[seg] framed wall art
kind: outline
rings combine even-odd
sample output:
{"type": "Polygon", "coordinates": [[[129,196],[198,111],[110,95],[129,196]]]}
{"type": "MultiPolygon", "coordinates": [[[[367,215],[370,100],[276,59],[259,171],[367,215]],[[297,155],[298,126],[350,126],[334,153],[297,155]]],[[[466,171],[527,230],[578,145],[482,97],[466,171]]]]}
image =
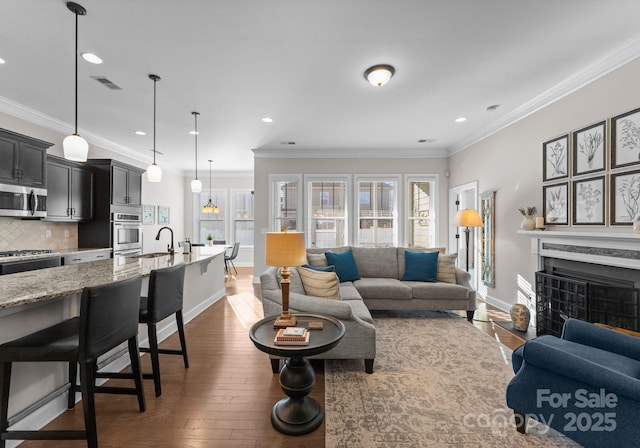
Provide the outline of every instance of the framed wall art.
{"type": "Polygon", "coordinates": [[[543,143],[543,182],[564,178],[568,177],[569,166],[568,161],[568,145],[569,137],[568,134],[543,143]]]}
{"type": "Polygon", "coordinates": [[[142,210],[143,214],[142,219],[142,224],[145,225],[151,225],[155,224],[155,206],[153,205],[144,205],[143,203],[142,210]]]}
{"type": "Polygon", "coordinates": [[[611,166],[613,168],[638,164],[640,163],[640,108],[611,118],[611,157],[612,161],[611,166]]]}
{"type": "Polygon", "coordinates": [[[543,186],[543,213],[546,223],[550,225],[569,225],[568,210],[568,203],[569,197],[568,190],[569,186],[568,182],[563,182],[563,183],[551,185],[543,186]]]}
{"type": "Polygon", "coordinates": [[[610,178],[611,212],[611,217],[610,221],[611,225],[631,225],[635,220],[640,219],[640,170],[635,171],[611,174],[610,178]]]}
{"type": "Polygon", "coordinates": [[[572,145],[573,149],[572,153],[573,169],[573,174],[575,176],[588,173],[592,173],[605,170],[606,164],[606,122],[602,121],[593,125],[573,132],[572,145]]]}
{"type": "Polygon", "coordinates": [[[575,225],[605,225],[605,175],[597,177],[581,180],[574,180],[572,189],[573,193],[572,223],[575,225]]]}
{"type": "Polygon", "coordinates": [[[170,223],[170,207],[166,206],[158,206],[158,224],[161,225],[169,225],[170,223]]]}

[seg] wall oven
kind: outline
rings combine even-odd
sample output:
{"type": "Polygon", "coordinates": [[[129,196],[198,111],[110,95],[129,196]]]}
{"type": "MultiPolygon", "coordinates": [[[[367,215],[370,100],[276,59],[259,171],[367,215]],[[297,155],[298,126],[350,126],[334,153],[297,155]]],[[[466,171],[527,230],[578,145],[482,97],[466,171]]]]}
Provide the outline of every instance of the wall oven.
{"type": "Polygon", "coordinates": [[[35,218],[42,217],[46,217],[46,207],[47,189],[28,187],[18,185],[0,184],[0,216],[25,217],[31,217],[35,218]]]}
{"type": "Polygon", "coordinates": [[[142,229],[141,216],[139,213],[125,212],[114,212],[112,224],[113,226],[113,246],[114,256],[119,255],[125,250],[128,254],[132,254],[137,250],[141,252],[142,248],[142,229]]]}

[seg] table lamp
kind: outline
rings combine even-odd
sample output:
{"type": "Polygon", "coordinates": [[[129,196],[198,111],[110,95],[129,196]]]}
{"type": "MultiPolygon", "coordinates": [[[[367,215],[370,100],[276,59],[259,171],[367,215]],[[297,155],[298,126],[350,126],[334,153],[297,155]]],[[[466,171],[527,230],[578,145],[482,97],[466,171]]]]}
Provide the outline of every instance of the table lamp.
{"type": "Polygon", "coordinates": [[[462,209],[457,212],[454,219],[454,225],[460,227],[465,227],[464,231],[466,235],[466,270],[468,273],[469,267],[469,239],[470,227],[483,227],[483,223],[477,211],[472,209],[462,209]]]}
{"type": "Polygon", "coordinates": [[[306,251],[304,237],[304,233],[300,232],[287,232],[285,228],[285,232],[268,232],[266,236],[265,261],[267,265],[281,267],[282,314],[276,320],[274,324],[274,328],[283,328],[296,325],[296,318],[289,313],[290,266],[299,266],[306,263],[306,251]]]}

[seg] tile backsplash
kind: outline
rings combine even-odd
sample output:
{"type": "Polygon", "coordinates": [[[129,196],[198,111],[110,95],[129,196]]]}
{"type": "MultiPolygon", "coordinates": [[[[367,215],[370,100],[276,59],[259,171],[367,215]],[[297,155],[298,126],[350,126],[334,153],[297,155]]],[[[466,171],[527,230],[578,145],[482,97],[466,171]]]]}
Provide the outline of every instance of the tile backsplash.
{"type": "Polygon", "coordinates": [[[47,222],[39,220],[23,220],[18,218],[4,217],[0,217],[0,250],[29,249],[63,249],[76,248],[78,245],[78,225],[75,223],[61,223],[47,222]]]}

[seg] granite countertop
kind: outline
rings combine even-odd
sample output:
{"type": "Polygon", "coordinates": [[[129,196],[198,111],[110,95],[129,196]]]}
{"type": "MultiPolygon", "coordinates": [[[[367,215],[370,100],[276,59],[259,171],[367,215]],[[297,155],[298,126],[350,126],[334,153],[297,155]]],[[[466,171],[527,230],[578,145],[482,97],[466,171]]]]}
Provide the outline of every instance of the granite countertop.
{"type": "Polygon", "coordinates": [[[83,287],[100,285],[128,278],[138,274],[148,276],[151,270],[171,266],[183,262],[189,265],[210,260],[224,253],[224,247],[217,247],[194,247],[191,254],[177,254],[173,256],[161,254],[151,257],[145,255],[102,260],[66,266],[55,267],[0,276],[0,310],[30,304],[81,293],[83,287]]]}
{"type": "Polygon", "coordinates": [[[55,249],[54,252],[58,253],[63,256],[74,254],[82,253],[95,252],[110,251],[113,249],[109,248],[71,248],[69,249],[55,249]]]}

